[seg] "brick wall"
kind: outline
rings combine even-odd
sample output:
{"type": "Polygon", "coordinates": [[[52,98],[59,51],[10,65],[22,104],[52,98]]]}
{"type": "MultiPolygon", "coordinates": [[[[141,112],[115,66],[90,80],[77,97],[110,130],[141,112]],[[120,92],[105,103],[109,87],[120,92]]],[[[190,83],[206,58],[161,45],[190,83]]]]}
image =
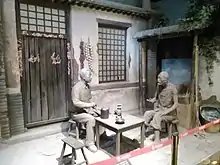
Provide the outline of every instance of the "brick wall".
{"type": "Polygon", "coordinates": [[[6,92],[5,77],[4,60],[4,44],[2,20],[2,6],[1,2],[3,1],[0,1],[0,138],[9,138],[10,136],[9,122],[8,113],[7,101],[6,92]]]}

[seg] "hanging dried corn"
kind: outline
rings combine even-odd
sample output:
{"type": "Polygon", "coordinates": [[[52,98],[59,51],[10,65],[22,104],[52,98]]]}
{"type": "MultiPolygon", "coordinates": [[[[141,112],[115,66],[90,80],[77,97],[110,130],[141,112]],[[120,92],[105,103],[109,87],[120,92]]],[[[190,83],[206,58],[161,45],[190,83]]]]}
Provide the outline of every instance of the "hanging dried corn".
{"type": "Polygon", "coordinates": [[[93,53],[92,44],[91,46],[90,41],[89,40],[87,46],[88,52],[87,56],[86,54],[86,59],[88,62],[89,69],[93,72],[92,64],[93,58],[93,53]]]}
{"type": "Polygon", "coordinates": [[[67,64],[68,73],[67,71],[68,75],[71,75],[71,65],[70,67],[71,63],[71,60],[70,62],[71,58],[71,46],[70,42],[67,42],[67,55],[68,65],[67,64]]]}
{"type": "Polygon", "coordinates": [[[82,40],[80,43],[80,59],[79,57],[80,65],[81,69],[84,68],[85,54],[85,44],[82,40]]]}

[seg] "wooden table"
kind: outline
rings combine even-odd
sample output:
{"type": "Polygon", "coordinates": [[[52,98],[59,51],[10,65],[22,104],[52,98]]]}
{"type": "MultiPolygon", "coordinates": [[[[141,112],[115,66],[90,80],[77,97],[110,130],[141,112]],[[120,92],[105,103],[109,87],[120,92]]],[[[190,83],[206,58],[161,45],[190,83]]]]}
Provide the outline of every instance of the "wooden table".
{"type": "Polygon", "coordinates": [[[140,148],[143,148],[144,146],[145,128],[144,120],[140,118],[130,115],[123,115],[124,120],[125,118],[125,123],[123,124],[116,124],[115,121],[115,115],[110,115],[108,119],[102,119],[99,117],[96,118],[96,123],[95,127],[96,133],[96,143],[98,150],[100,147],[100,139],[99,130],[99,126],[101,126],[110,130],[116,133],[116,156],[120,155],[120,144],[122,133],[129,130],[139,127],[141,127],[141,139],[140,148]]]}

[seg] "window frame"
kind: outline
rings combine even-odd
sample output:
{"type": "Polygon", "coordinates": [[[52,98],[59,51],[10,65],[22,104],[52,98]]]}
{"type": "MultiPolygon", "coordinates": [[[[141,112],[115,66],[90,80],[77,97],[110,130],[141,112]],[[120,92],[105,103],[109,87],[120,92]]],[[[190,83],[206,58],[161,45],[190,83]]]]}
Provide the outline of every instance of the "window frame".
{"type": "Polygon", "coordinates": [[[20,24],[20,30],[23,31],[33,32],[46,34],[65,35],[67,34],[67,27],[68,29],[66,22],[67,13],[65,9],[46,6],[35,4],[30,4],[25,2],[21,2],[18,4],[19,6],[17,13],[18,11],[18,20],[20,24]],[[35,27],[35,29],[31,29],[30,26],[35,27]],[[56,23],[57,25],[58,26],[54,26],[53,23],[56,23]],[[50,31],[45,30],[50,27],[50,31]],[[33,20],[35,21],[34,23],[29,20],[33,20]],[[51,23],[50,25],[45,22],[49,22],[51,23]],[[34,16],[30,16],[30,13],[34,14],[32,15],[34,16]],[[28,27],[26,28],[22,28],[22,26],[28,27]],[[34,7],[34,9],[31,9],[31,7],[34,7]],[[51,18],[47,18],[48,15],[51,18]],[[24,23],[24,20],[28,20],[26,21],[24,23]],[[38,23],[41,21],[42,21],[42,23],[38,23]],[[24,14],[25,12],[25,15],[22,15],[24,14]],[[57,19],[54,18],[57,17],[57,19]],[[62,17],[62,21],[61,19],[62,17]],[[23,22],[22,20],[23,18],[23,22]],[[40,29],[41,27],[41,31],[40,29]]]}
{"type": "MultiPolygon", "coordinates": [[[[122,30],[125,32],[123,38],[124,36],[124,49],[121,51],[124,51],[123,55],[122,55],[124,60],[120,60],[123,61],[124,61],[124,65],[120,65],[124,67],[123,68],[119,70],[118,67],[119,66],[117,62],[117,69],[110,70],[111,73],[111,71],[115,72],[116,70],[117,74],[113,74],[113,76],[119,76],[119,72],[123,73],[120,75],[125,77],[122,79],[117,79],[117,81],[114,77],[112,80],[110,73],[110,79],[109,81],[107,78],[109,75],[103,76],[103,71],[109,72],[109,70],[107,69],[104,70],[102,69],[101,68],[102,76],[100,76],[100,67],[104,66],[103,65],[103,53],[100,55],[99,52],[99,42],[97,48],[98,56],[100,56],[101,56],[101,59],[102,63],[100,66],[100,61],[98,58],[98,78],[99,84],[112,83],[123,82],[127,81],[127,50],[126,52],[127,46],[127,32],[128,26],[119,26],[125,23],[114,24],[116,23],[114,22],[113,24],[111,21],[107,23],[103,23],[103,21],[102,20],[99,24],[98,22],[98,40],[100,35],[99,28],[113,29],[116,30],[122,30]],[[107,77],[106,78],[106,80],[103,80],[103,77],[107,77]],[[102,79],[100,82],[100,77],[102,77],[102,79]],[[124,70],[123,72],[121,71],[124,70]]],[[[105,64],[107,65],[105,66],[110,66],[110,68],[114,68],[115,64],[112,65],[110,62],[110,65],[105,64]]],[[[110,55],[104,55],[107,57],[112,56],[111,52],[110,55]]],[[[101,43],[102,47],[101,51],[103,51],[103,43],[101,43]]],[[[110,51],[116,51],[114,49],[112,50],[110,47],[110,51]]],[[[111,61],[115,61],[115,59],[113,60],[110,59],[111,61]]],[[[105,45],[109,45],[108,44],[105,44],[105,45]]],[[[118,45],[120,46],[122,46],[123,45],[118,45]]],[[[110,45],[112,45],[113,44],[109,44],[110,45]]],[[[118,44],[116,44],[117,47],[118,44]]],[[[109,33],[104,33],[107,34],[109,33]]],[[[110,40],[112,39],[107,39],[110,40]]],[[[118,37],[118,34],[117,35],[118,37]]],[[[102,39],[103,41],[103,38],[102,39]]]]}

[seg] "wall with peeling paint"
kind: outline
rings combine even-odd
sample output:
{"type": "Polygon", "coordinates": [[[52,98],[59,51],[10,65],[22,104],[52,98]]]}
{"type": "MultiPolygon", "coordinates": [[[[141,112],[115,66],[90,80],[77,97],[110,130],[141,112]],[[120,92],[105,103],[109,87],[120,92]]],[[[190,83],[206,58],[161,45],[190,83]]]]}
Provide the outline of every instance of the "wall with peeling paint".
{"type": "MultiPolygon", "coordinates": [[[[133,37],[136,32],[146,29],[148,26],[147,21],[122,15],[104,12],[83,8],[76,7],[72,7],[70,16],[71,30],[71,37],[72,45],[74,49],[74,55],[77,62],[79,64],[80,49],[79,46],[81,40],[87,42],[89,37],[95,53],[93,63],[93,68],[95,72],[91,84],[93,86],[102,86],[102,90],[97,90],[93,91],[94,100],[100,105],[109,107],[113,110],[117,103],[122,103],[125,111],[132,111],[138,109],[138,93],[139,67],[139,63],[138,59],[139,53],[139,47],[137,41],[133,37]],[[127,44],[126,53],[127,59],[127,82],[114,83],[115,85],[119,84],[121,88],[113,89],[108,89],[111,83],[99,84],[98,77],[98,56],[97,52],[98,32],[98,24],[97,19],[102,19],[133,24],[127,31],[127,44]],[[130,69],[128,66],[129,54],[131,58],[130,69]],[[123,84],[126,84],[127,88],[123,88],[123,84]],[[127,84],[131,84],[130,86],[127,84]]],[[[87,68],[87,61],[85,61],[85,65],[87,68]]]]}
{"type": "MultiPolygon", "coordinates": [[[[216,98],[219,102],[220,101],[220,97],[219,82],[220,64],[216,63],[214,63],[214,71],[211,77],[212,81],[213,81],[213,85],[209,85],[208,77],[206,69],[206,63],[204,57],[200,57],[199,74],[199,83],[201,90],[201,92],[202,100],[206,100],[212,96],[216,96],[216,98]]],[[[220,52],[217,52],[217,56],[220,60],[220,52]]]]}

